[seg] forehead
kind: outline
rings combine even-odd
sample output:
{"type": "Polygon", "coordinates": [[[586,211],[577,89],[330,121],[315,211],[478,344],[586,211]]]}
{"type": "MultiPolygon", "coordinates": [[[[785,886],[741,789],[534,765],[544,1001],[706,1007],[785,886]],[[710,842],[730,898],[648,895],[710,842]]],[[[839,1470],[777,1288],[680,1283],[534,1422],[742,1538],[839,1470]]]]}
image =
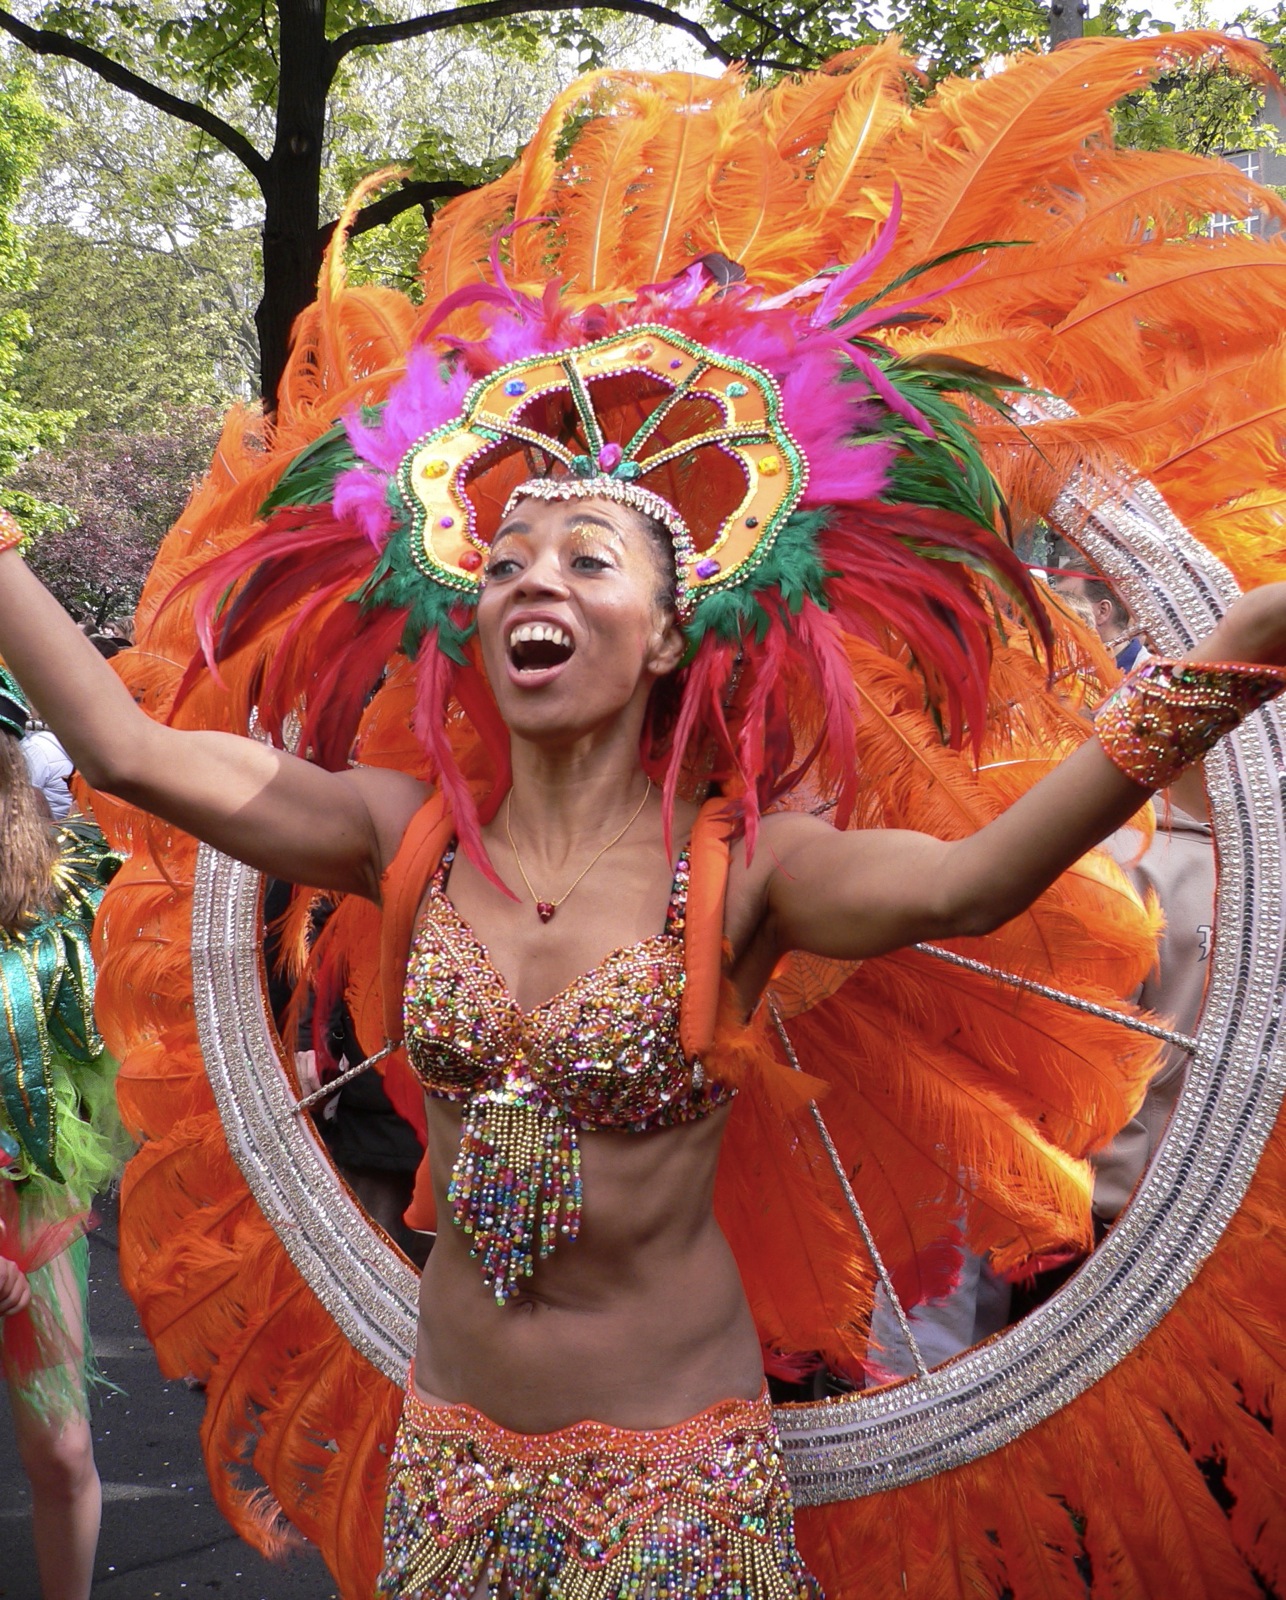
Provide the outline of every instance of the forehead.
{"type": "Polygon", "coordinates": [[[604,498],[587,497],[563,501],[532,498],[521,500],[506,519],[492,541],[492,548],[508,535],[556,535],[586,528],[629,545],[646,537],[639,515],[631,508],[604,498]]]}

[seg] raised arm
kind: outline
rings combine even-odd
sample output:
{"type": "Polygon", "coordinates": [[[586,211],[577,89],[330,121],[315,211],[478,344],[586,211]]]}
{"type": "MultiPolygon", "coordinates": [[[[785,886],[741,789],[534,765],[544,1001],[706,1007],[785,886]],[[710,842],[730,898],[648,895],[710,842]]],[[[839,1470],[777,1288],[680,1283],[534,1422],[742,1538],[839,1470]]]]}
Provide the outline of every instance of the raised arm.
{"type": "MultiPolygon", "coordinates": [[[[1020,913],[1083,854],[1122,825],[1139,809],[1153,789],[1125,776],[1094,737],[991,823],[964,840],[946,841],[911,832],[873,830],[842,833],[804,816],[778,816],[764,838],[772,859],[761,867],[765,954],[755,966],[795,948],[837,958],[863,959],[922,940],[986,933],[1020,913]]],[[[1273,584],[1239,600],[1214,631],[1183,659],[1190,662],[1235,662],[1279,666],[1286,662],[1286,584],[1273,584]]]]}
{"type": "Polygon", "coordinates": [[[121,681],[12,548],[0,552],[0,652],[89,784],[157,815],[255,867],[291,881],[378,898],[381,872],[394,852],[405,826],[425,795],[424,787],[403,774],[371,770],[334,774],[248,738],[220,732],[176,730],[157,723],[139,709],[121,681]]]}

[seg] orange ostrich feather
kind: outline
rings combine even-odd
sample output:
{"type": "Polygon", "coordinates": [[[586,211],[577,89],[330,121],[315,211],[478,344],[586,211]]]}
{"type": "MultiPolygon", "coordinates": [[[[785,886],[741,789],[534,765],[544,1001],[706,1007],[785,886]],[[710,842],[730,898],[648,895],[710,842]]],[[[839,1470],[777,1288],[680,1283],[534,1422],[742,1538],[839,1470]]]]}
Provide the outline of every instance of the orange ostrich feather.
{"type": "MultiPolygon", "coordinates": [[[[930,297],[887,336],[906,356],[963,356],[1070,399],[1077,416],[1034,424],[1020,447],[1011,428],[979,419],[991,465],[1024,517],[1043,515],[1075,462],[1118,478],[1151,473],[1201,538],[1246,581],[1281,573],[1286,482],[1273,462],[1283,414],[1285,255],[1280,240],[1196,234],[1209,210],[1286,219],[1281,201],[1218,162],[1112,148],[1108,108],[1173,62],[1216,53],[1258,83],[1270,78],[1257,45],[1194,32],[1141,41],[1089,40],[939,89],[913,109],[905,91],[913,69],[893,41],[837,59],[824,71],[750,91],[741,76],[593,74],[558,97],[514,171],[437,214],[422,264],[427,305],[485,277],[494,238],[513,219],[545,218],[503,242],[510,279],[528,290],[558,276],[573,307],[620,298],[717,250],[774,293],[864,252],[902,193],[903,223],[882,281],[939,253],[994,241],[962,283],[959,262],[936,267],[909,290],[930,297]]],[[[1138,1349],[1072,1405],[974,1464],[896,1492],[799,1513],[800,1542],[832,1600],[1012,1594],[1058,1600],[1100,1596],[1251,1597],[1284,1577],[1281,1452],[1269,1430],[1284,1367],[1282,1331],[1263,1310],[1262,1284],[1282,1284],[1286,1142],[1277,1134],[1244,1204],[1196,1281],[1138,1349]],[[1211,1499],[1197,1462],[1220,1461],[1231,1511],[1211,1499]]],[[[275,1551],[298,1530],[320,1546],[345,1596],[369,1595],[378,1554],[378,1507],[398,1394],[339,1334],[260,1213],[230,1155],[201,1063],[186,972],[196,845],[182,834],[102,797],[98,816],[129,862],[109,891],[97,930],[100,1025],[121,1062],[121,1111],[144,1142],[123,1185],[121,1270],[164,1369],[207,1384],[203,1447],[219,1504],[244,1537],[275,1551]]],[[[1008,1266],[1089,1237],[1087,1153],[1103,1144],[1137,1104],[1156,1058],[1136,1035],[906,952],[856,968],[798,959],[775,978],[786,1025],[900,1286],[925,1293],[932,1250],[959,1205],[959,1170],[978,1174],[964,1207],[967,1238],[1008,1266]]],[[[328,255],[317,303],[301,317],[272,424],[245,410],[230,416],[209,473],[163,545],[138,609],[138,646],[113,663],[152,716],[170,716],[194,647],[193,598],[174,584],[257,529],[257,509],[290,463],[349,409],[385,397],[426,314],[401,295],[345,283],[342,229],[328,255]]],[[[980,767],[941,743],[898,638],[852,647],[862,779],[854,825],[912,827],[955,838],[986,822],[1086,733],[1074,710],[1110,677],[1110,666],[1076,623],[1055,617],[1063,695],[1052,694],[1013,634],[995,650],[980,767]]],[[[774,1038],[765,1024],[728,1042],[730,1055],[774,1061],[773,1100],[741,1102],[733,1113],[717,1199],[765,1344],[779,1353],[821,1352],[841,1370],[862,1361],[872,1279],[774,1038]]],[[[1119,1006],[1152,964],[1156,923],[1106,858],[1091,857],[1006,928],[957,947],[1001,967],[1119,1006]]],[[[289,645],[293,612],[191,689],[177,723],[245,731],[263,674],[289,645]]],[[[374,910],[349,902],[335,913],[323,956],[347,991],[363,1042],[381,1042],[374,910]]],[[[421,771],[409,667],[397,657],[363,716],[355,754],[363,762],[421,771]]],[[[410,1110],[408,1085],[392,1062],[389,1092],[410,1110]]],[[[452,331],[476,333],[475,312],[454,313],[452,331]]]]}

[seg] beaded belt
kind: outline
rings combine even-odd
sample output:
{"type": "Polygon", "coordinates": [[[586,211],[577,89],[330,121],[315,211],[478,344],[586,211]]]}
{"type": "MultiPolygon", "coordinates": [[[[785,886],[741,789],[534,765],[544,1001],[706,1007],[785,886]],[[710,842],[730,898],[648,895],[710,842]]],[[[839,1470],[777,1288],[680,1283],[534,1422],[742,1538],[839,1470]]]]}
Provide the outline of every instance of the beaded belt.
{"type": "Polygon", "coordinates": [[[691,1600],[822,1600],[821,1592],[802,1564],[794,1542],[792,1502],[766,1392],[756,1401],[726,1400],[675,1426],[652,1431],[624,1430],[586,1421],[547,1435],[515,1434],[467,1406],[427,1404],[408,1391],[391,1465],[378,1600],[470,1600],[482,1590],[493,1600],[691,1600]]]}

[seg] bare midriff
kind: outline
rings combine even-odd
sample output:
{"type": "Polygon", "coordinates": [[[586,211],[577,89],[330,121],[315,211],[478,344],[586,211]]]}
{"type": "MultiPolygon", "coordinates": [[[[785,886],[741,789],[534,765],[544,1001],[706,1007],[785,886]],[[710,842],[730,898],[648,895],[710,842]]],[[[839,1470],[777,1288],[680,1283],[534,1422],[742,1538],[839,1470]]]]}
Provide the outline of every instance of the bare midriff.
{"type": "Polygon", "coordinates": [[[437,1195],[439,1236],[422,1277],[414,1382],[423,1398],[471,1405],[502,1426],[519,1432],[546,1433],[588,1419],[627,1429],[654,1429],[682,1421],[724,1398],[756,1398],[762,1387],[762,1357],[735,1262],[713,1216],[713,1187],[727,1105],[700,1120],[645,1133],[581,1132],[584,1211],[579,1238],[554,1250],[505,1304],[497,1304],[451,1215],[445,1191],[459,1139],[460,1111],[453,1103],[429,1100],[429,1154],[437,1195]]]}

